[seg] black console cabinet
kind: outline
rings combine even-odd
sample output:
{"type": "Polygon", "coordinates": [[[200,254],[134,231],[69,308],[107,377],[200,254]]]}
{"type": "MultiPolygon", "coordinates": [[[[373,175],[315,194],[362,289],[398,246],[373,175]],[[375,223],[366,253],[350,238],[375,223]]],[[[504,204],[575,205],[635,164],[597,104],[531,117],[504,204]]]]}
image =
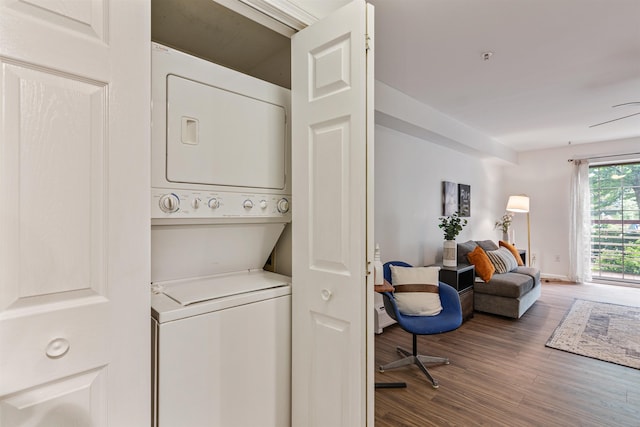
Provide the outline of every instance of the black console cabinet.
{"type": "Polygon", "coordinates": [[[475,269],[473,265],[463,264],[458,265],[455,267],[446,267],[441,264],[435,264],[440,267],[439,276],[439,280],[455,288],[458,292],[462,306],[463,318],[463,322],[473,317],[474,308],[473,301],[473,285],[475,281],[475,269]]]}

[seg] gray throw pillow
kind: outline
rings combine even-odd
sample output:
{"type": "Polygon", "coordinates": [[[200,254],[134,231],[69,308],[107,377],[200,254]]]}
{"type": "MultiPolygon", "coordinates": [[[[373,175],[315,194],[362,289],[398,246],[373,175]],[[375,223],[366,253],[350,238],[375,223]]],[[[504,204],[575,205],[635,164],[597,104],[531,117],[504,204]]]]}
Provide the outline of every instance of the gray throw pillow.
{"type": "Polygon", "coordinates": [[[457,259],[458,263],[469,263],[468,258],[467,260],[467,255],[475,249],[478,245],[472,240],[462,243],[457,243],[457,259]]]}
{"type": "Polygon", "coordinates": [[[486,252],[496,250],[500,247],[493,241],[491,240],[483,240],[481,241],[476,241],[477,245],[481,247],[486,252]]]}

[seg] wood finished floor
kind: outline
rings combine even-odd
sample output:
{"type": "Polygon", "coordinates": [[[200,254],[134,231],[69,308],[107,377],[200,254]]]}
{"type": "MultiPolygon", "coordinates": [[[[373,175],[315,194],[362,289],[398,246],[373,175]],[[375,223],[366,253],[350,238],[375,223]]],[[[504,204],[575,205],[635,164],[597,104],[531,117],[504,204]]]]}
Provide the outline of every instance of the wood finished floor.
{"type": "MultiPolygon", "coordinates": [[[[456,331],[434,336],[418,337],[418,353],[449,357],[451,364],[431,367],[430,371],[440,384],[438,390],[433,388],[416,366],[407,367],[376,374],[376,382],[407,382],[406,389],[377,389],[375,393],[375,427],[430,426],[620,426],[640,426],[640,370],[621,366],[545,347],[546,342],[576,298],[628,305],[640,306],[640,289],[627,287],[593,284],[543,283],[541,297],[520,320],[514,320],[476,312],[473,318],[466,322],[456,331]]],[[[396,345],[411,349],[411,336],[394,324],[376,337],[376,366],[397,360],[396,345]]]]}

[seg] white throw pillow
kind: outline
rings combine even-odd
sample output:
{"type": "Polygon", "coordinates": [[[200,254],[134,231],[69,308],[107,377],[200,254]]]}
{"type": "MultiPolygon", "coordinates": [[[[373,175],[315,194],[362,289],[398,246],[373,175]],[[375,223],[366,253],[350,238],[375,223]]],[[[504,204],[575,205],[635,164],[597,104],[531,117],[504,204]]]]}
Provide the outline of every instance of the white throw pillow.
{"type": "Polygon", "coordinates": [[[439,314],[442,310],[439,294],[439,273],[440,267],[403,267],[391,265],[392,283],[395,287],[394,294],[399,310],[402,314],[408,315],[425,316],[433,316],[439,314]]]}

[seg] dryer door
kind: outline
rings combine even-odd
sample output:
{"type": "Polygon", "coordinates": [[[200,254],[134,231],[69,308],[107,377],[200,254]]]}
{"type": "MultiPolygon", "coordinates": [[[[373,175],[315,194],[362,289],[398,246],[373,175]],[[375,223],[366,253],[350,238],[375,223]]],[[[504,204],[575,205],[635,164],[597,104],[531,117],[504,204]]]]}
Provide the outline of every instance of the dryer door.
{"type": "Polygon", "coordinates": [[[284,106],[173,75],[167,75],[167,180],[172,182],[281,190],[285,187],[286,110],[284,106]]]}

